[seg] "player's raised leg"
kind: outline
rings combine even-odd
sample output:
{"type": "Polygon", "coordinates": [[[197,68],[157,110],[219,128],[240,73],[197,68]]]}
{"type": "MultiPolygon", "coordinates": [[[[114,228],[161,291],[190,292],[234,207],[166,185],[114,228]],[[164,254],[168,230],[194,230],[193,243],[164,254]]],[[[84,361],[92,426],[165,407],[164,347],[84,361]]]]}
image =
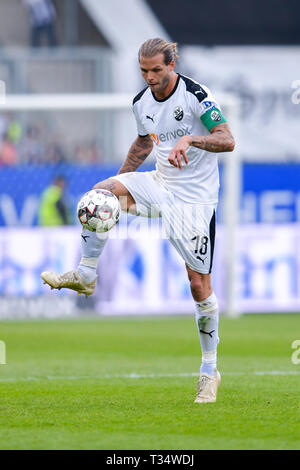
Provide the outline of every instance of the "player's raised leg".
{"type": "MultiPolygon", "coordinates": [[[[53,289],[69,288],[87,296],[93,294],[95,290],[97,276],[96,271],[99,258],[105,246],[108,239],[108,232],[102,233],[93,232],[84,228],[81,235],[81,250],[82,256],[79,265],[77,269],[63,274],[59,274],[49,271],[43,272],[41,275],[42,279],[53,289]]],[[[120,202],[122,210],[134,213],[135,209],[135,202],[132,196],[125,187],[118,181],[112,178],[96,184],[93,189],[105,189],[117,196],[120,202]]]]}
{"type": "Polygon", "coordinates": [[[200,376],[198,384],[198,389],[195,403],[216,402],[217,391],[221,378],[217,368],[217,346],[219,342],[218,330],[219,318],[218,302],[212,288],[210,274],[202,274],[197,272],[186,266],[190,283],[191,291],[195,304],[196,321],[199,334],[202,353],[202,363],[200,369],[200,376]]]}
{"type": "MultiPolygon", "coordinates": [[[[103,233],[91,232],[84,228],[81,237],[81,251],[82,255],[80,263],[77,270],[81,278],[84,282],[89,284],[96,281],[96,271],[99,258],[105,246],[109,236],[107,232],[103,233]]],[[[124,211],[129,211],[134,214],[135,208],[135,201],[125,186],[118,181],[111,178],[96,184],[92,189],[104,189],[112,193],[117,196],[120,202],[121,208],[124,211]]]]}
{"type": "MultiPolygon", "coordinates": [[[[67,288],[77,291],[80,295],[82,293],[88,296],[94,293],[96,285],[96,273],[97,263],[107,241],[107,235],[95,233],[87,230],[83,230],[81,243],[82,251],[82,257],[78,269],[61,275],[51,272],[43,272],[41,275],[45,283],[56,289],[67,288]]],[[[127,157],[117,174],[135,172],[151,152],[153,147],[153,142],[149,135],[142,136],[138,136],[132,144],[129,150],[127,157]]],[[[113,178],[109,178],[96,184],[93,189],[104,189],[113,193],[119,199],[122,210],[127,211],[134,214],[136,205],[133,197],[127,188],[119,181],[113,178]]]]}

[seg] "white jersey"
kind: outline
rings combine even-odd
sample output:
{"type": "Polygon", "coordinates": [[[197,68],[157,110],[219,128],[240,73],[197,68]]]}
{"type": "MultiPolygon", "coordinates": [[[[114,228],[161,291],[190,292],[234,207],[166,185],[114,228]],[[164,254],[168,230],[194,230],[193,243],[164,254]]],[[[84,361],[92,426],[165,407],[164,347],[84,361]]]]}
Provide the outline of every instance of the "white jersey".
{"type": "Polygon", "coordinates": [[[225,121],[216,102],[212,96],[208,88],[178,73],[178,77],[175,87],[169,96],[162,100],[156,98],[148,86],[133,99],[133,111],[136,119],[138,134],[142,136],[150,135],[154,143],[154,149],[156,157],[156,176],[165,188],[171,191],[184,201],[192,203],[214,204],[218,201],[219,179],[217,154],[190,146],[186,153],[189,161],[187,165],[182,159],[182,169],[172,166],[168,160],[170,151],[181,137],[187,135],[208,135],[210,130],[213,126],[225,121]]]}

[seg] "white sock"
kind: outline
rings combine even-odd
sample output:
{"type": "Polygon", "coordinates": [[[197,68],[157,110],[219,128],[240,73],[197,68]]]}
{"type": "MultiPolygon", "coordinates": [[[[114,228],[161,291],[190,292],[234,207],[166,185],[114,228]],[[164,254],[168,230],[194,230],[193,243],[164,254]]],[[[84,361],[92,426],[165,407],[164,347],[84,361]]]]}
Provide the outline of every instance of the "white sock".
{"type": "Polygon", "coordinates": [[[218,330],[219,318],[219,312],[217,299],[214,293],[206,299],[200,302],[195,302],[196,310],[196,321],[200,338],[200,341],[202,353],[202,362],[200,372],[204,372],[213,375],[215,372],[217,360],[217,346],[219,342],[218,330]]]}
{"type": "Polygon", "coordinates": [[[96,271],[99,258],[108,239],[108,233],[103,233],[99,234],[85,229],[83,229],[81,236],[81,247],[82,257],[79,265],[77,269],[79,273],[81,278],[87,283],[91,282],[97,277],[96,271]]]}

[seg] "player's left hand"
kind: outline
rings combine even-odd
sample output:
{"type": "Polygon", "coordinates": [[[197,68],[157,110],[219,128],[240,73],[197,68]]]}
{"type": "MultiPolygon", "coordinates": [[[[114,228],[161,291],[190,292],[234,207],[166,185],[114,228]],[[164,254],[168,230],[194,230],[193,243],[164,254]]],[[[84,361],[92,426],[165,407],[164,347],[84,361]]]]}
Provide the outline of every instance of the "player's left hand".
{"type": "Polygon", "coordinates": [[[171,165],[180,168],[178,169],[182,169],[182,156],[183,158],[185,163],[188,164],[188,159],[186,153],[186,152],[190,145],[191,140],[191,136],[185,136],[181,138],[180,138],[176,144],[170,152],[168,159],[171,165]]]}

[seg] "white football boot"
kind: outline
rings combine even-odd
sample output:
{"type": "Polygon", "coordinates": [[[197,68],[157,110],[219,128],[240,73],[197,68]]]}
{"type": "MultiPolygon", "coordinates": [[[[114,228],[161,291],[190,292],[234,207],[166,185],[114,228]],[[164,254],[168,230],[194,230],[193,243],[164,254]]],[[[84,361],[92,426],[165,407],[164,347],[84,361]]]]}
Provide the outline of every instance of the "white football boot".
{"type": "Polygon", "coordinates": [[[74,270],[60,275],[50,271],[41,272],[41,276],[44,281],[44,283],[49,285],[52,289],[56,289],[67,288],[78,292],[79,295],[83,294],[87,297],[93,294],[95,290],[96,286],[96,282],[97,278],[90,283],[86,283],[79,275],[78,271],[74,270]]]}
{"type": "Polygon", "coordinates": [[[200,373],[199,381],[197,386],[198,388],[197,394],[194,403],[207,403],[216,401],[217,394],[217,390],[220,384],[221,380],[221,376],[218,370],[216,370],[214,375],[210,375],[206,373],[200,373]]]}

